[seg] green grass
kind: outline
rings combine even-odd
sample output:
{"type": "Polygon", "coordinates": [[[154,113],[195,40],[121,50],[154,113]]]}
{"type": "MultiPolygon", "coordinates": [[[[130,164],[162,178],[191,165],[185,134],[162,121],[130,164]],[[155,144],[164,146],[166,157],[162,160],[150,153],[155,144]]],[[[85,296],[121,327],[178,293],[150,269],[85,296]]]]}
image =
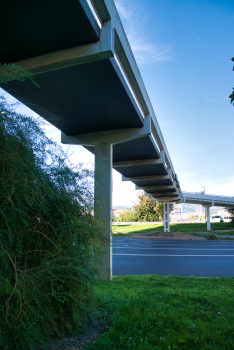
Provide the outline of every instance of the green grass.
{"type": "Polygon", "coordinates": [[[232,236],[233,235],[234,237],[234,231],[231,231],[227,232],[215,232],[216,235],[231,235],[232,236]]]}
{"type": "Polygon", "coordinates": [[[141,225],[135,224],[131,225],[123,225],[117,226],[119,225],[113,226],[112,227],[112,231],[115,235],[118,234],[127,234],[142,233],[156,231],[163,231],[164,229],[165,228],[161,225],[151,224],[143,224],[141,225]]]}
{"type": "MultiPolygon", "coordinates": [[[[135,224],[131,225],[119,225],[121,226],[116,225],[112,227],[112,231],[115,236],[118,235],[131,235],[137,233],[137,234],[155,231],[164,231],[164,226],[159,224],[143,224],[141,225],[135,224]]],[[[206,232],[207,228],[207,227],[206,223],[185,223],[183,224],[170,224],[171,233],[172,232],[179,232],[192,234],[193,233],[206,232]]],[[[211,226],[213,230],[232,230],[234,227],[232,223],[212,223],[211,226]]],[[[224,235],[234,235],[234,231],[226,233],[217,233],[219,236],[219,234],[224,235]]]]}
{"type": "Polygon", "coordinates": [[[113,315],[109,330],[88,348],[97,350],[118,349],[124,350],[129,349],[150,350],[172,350],[176,349],[185,350],[209,350],[234,349],[233,321],[234,305],[234,278],[183,278],[176,276],[161,277],[156,275],[150,276],[135,276],[117,277],[111,282],[98,282],[95,288],[96,308],[106,315],[113,315]]]}

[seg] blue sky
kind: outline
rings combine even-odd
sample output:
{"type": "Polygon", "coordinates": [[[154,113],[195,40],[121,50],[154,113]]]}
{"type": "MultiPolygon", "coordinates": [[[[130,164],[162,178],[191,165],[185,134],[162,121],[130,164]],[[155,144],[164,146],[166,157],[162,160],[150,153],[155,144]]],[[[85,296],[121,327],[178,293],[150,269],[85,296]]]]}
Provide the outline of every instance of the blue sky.
{"type": "Polygon", "coordinates": [[[229,195],[234,195],[234,155],[233,150],[234,128],[234,108],[230,104],[228,97],[234,84],[234,75],[231,59],[234,55],[234,1],[197,1],[186,1],[130,0],[126,1],[116,0],[116,4],[133,50],[167,145],[174,167],[179,179],[182,190],[201,190],[201,186],[206,186],[206,192],[229,195]]]}
{"type": "MultiPolygon", "coordinates": [[[[154,109],[182,189],[188,191],[200,191],[202,186],[206,186],[206,193],[220,194],[234,196],[234,154],[233,150],[234,132],[234,109],[228,97],[231,93],[234,85],[234,75],[231,59],[234,55],[234,1],[222,0],[217,1],[195,0],[115,0],[122,21],[154,109]]],[[[131,206],[136,200],[137,191],[131,183],[121,181],[121,176],[113,170],[113,205],[126,205],[131,206]]],[[[74,152],[71,157],[73,162],[93,162],[93,156],[77,145],[70,148],[74,152]]],[[[47,135],[60,142],[60,133],[54,127],[47,127],[47,135]]],[[[21,108],[24,113],[33,114],[29,109],[21,108]]]]}

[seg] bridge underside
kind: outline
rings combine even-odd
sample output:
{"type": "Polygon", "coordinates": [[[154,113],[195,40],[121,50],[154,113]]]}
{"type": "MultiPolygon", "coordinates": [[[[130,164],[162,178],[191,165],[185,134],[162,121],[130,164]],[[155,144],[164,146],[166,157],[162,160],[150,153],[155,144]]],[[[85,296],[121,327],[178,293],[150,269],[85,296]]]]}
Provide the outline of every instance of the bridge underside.
{"type": "MultiPolygon", "coordinates": [[[[89,6],[86,0],[72,0],[65,3],[61,0],[33,2],[28,0],[17,2],[10,0],[1,4],[0,23],[0,31],[4,34],[1,39],[0,63],[11,66],[12,62],[32,73],[39,88],[27,80],[23,84],[17,81],[21,74],[11,76],[0,75],[0,86],[6,91],[58,128],[62,133],[62,143],[82,145],[95,155],[95,174],[104,170],[105,175],[104,190],[102,184],[95,183],[95,194],[100,194],[102,190],[105,200],[95,203],[103,208],[101,216],[107,224],[106,234],[107,240],[110,244],[111,220],[111,171],[112,167],[121,173],[124,181],[131,181],[160,202],[168,203],[181,200],[180,186],[158,123],[142,79],[114,4],[113,0],[92,0],[93,8],[89,6]],[[96,16],[101,20],[99,26],[96,16]]],[[[111,260],[110,247],[107,246],[107,258],[104,262],[103,278],[111,279],[111,260]]]]}

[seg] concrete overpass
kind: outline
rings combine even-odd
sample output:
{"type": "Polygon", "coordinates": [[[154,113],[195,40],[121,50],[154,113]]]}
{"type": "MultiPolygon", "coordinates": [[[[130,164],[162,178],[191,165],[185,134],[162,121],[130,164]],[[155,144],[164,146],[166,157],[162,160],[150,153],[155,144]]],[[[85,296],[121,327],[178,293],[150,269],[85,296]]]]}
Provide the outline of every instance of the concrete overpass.
{"type": "MultiPolygon", "coordinates": [[[[19,84],[15,78],[0,77],[0,86],[13,96],[61,130],[61,139],[64,144],[82,145],[95,155],[95,214],[107,223],[103,227],[107,240],[104,262],[103,278],[111,280],[112,260],[110,246],[112,199],[112,167],[121,173],[124,181],[132,181],[139,186],[161,190],[157,195],[165,203],[166,215],[168,215],[168,202],[181,200],[181,189],[163,137],[141,76],[113,0],[71,0],[67,2],[60,0],[33,2],[29,0],[18,2],[7,0],[1,6],[0,25],[1,39],[0,65],[13,63],[26,69],[35,76],[39,89],[29,81],[19,84]]],[[[165,229],[169,230],[169,220],[165,229]]]]}
{"type": "Polygon", "coordinates": [[[112,262],[110,245],[111,241],[112,193],[112,167],[121,173],[124,181],[131,181],[158,200],[164,203],[165,213],[165,231],[169,231],[169,203],[183,200],[180,185],[155,114],[113,0],[71,0],[66,2],[62,0],[38,1],[23,0],[19,2],[8,0],[1,5],[0,22],[1,41],[0,64],[14,64],[26,69],[34,75],[39,88],[35,86],[29,81],[19,84],[15,77],[0,76],[0,86],[9,93],[55,126],[61,131],[61,141],[65,144],[81,145],[95,154],[95,215],[107,224],[103,226],[106,236],[106,254],[103,259],[104,267],[102,274],[104,279],[111,280],[112,262]]]}

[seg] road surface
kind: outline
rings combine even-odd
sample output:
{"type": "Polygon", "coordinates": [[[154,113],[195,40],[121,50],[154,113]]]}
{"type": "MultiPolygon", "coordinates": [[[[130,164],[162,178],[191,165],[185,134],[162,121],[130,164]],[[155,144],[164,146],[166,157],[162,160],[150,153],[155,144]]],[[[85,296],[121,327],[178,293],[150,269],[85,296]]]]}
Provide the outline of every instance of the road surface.
{"type": "Polygon", "coordinates": [[[113,240],[113,275],[142,275],[147,274],[170,275],[206,277],[234,276],[234,241],[169,241],[115,237],[113,240]]]}

